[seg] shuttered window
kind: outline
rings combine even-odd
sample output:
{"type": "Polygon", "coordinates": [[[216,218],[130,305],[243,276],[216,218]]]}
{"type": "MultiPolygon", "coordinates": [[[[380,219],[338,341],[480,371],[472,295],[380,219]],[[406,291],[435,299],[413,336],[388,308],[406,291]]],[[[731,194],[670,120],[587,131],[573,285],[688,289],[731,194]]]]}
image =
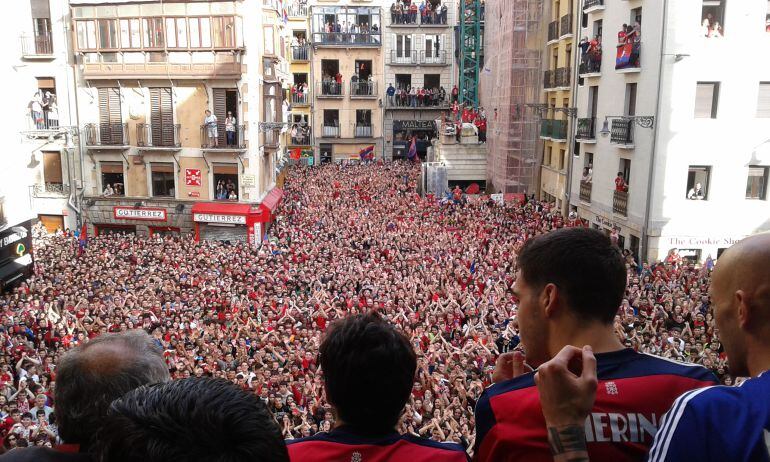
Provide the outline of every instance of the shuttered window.
{"type": "Polygon", "coordinates": [[[770,118],[770,82],[760,82],[759,87],[757,107],[757,112],[756,116],[760,118],[770,118]]]}
{"type": "Polygon", "coordinates": [[[213,91],[213,113],[217,119],[219,143],[224,145],[225,141],[225,137],[226,101],[227,90],[223,88],[215,88],[213,91]]]}
{"type": "Polygon", "coordinates": [[[44,181],[48,184],[63,184],[61,153],[60,151],[52,151],[50,152],[43,152],[44,166],[44,181]]]}
{"type": "Polygon", "coordinates": [[[31,15],[33,19],[44,18],[50,18],[49,0],[30,0],[31,11],[31,15]]]}
{"type": "Polygon", "coordinates": [[[219,174],[238,175],[238,168],[236,164],[214,164],[213,166],[214,174],[219,174]]]}
{"type": "Polygon", "coordinates": [[[171,88],[150,88],[151,112],[151,129],[152,143],[156,146],[170,146],[174,145],[173,107],[171,88]]]}
{"type": "Polygon", "coordinates": [[[719,82],[698,82],[696,88],[695,108],[694,115],[695,118],[716,118],[717,114],[719,87],[719,82]]]}
{"type": "Polygon", "coordinates": [[[123,164],[120,162],[101,162],[100,165],[102,173],[118,173],[123,174],[123,164]]]}
{"type": "Polygon", "coordinates": [[[102,144],[108,144],[119,145],[126,144],[123,139],[120,90],[119,88],[99,88],[98,92],[99,102],[99,137],[102,144]]]}
{"type": "Polygon", "coordinates": [[[151,174],[152,196],[157,197],[175,197],[174,165],[170,163],[151,163],[151,174]]]}

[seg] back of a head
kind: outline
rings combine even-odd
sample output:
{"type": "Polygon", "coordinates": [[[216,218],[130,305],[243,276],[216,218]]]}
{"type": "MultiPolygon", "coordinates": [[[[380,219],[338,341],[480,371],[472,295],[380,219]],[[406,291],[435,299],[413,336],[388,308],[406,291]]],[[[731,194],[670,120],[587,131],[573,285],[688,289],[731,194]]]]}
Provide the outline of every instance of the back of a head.
{"type": "Polygon", "coordinates": [[[518,256],[518,266],[524,279],[528,285],[539,288],[551,283],[555,284],[569,307],[580,321],[597,321],[607,324],[612,323],[622,300],[626,286],[626,267],[620,250],[602,231],[580,228],[564,228],[530,239],[524,246],[518,256]]]}
{"type": "Polygon", "coordinates": [[[153,462],[172,461],[205,462],[288,462],[288,453],[279,428],[264,404],[254,395],[223,379],[199,378],[193,377],[135,389],[113,402],[93,451],[95,460],[106,462],[127,462],[132,461],[153,462]]]}
{"type": "Polygon", "coordinates": [[[319,348],[319,361],[323,372],[328,400],[335,406],[339,418],[359,432],[375,435],[392,432],[409,397],[413,386],[416,369],[416,356],[407,338],[376,314],[351,316],[332,325],[319,348]]]}
{"type": "Polygon", "coordinates": [[[89,447],[112,401],[138,386],[168,381],[169,373],[160,349],[150,336],[141,329],[114,334],[104,334],[89,341],[68,352],[63,356],[57,369],[57,385],[55,391],[57,421],[59,425],[59,433],[64,442],[89,447]]]}

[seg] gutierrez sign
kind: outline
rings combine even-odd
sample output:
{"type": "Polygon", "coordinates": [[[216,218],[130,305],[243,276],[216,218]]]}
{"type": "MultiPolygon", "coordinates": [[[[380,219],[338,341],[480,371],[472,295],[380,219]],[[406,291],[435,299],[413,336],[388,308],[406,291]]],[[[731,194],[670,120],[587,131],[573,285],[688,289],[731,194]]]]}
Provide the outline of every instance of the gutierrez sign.
{"type": "Polygon", "coordinates": [[[246,225],[246,216],[242,215],[213,214],[208,213],[196,213],[192,215],[195,222],[214,223],[246,225]]]}
{"type": "Polygon", "coordinates": [[[114,219],[132,220],[167,221],[167,214],[165,209],[155,208],[145,208],[123,207],[114,207],[114,219]]]}

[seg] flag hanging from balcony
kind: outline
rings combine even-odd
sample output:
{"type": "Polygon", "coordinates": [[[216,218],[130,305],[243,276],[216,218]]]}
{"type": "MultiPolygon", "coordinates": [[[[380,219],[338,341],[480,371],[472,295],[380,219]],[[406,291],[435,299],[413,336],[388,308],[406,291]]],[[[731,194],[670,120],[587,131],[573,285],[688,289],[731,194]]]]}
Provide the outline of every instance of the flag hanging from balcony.
{"type": "Polygon", "coordinates": [[[291,149],[290,156],[291,159],[294,160],[298,160],[301,158],[302,150],[301,148],[293,148],[295,149],[291,149]]]}
{"type": "Polygon", "coordinates": [[[374,160],[374,149],[375,149],[374,145],[371,145],[359,151],[359,155],[361,160],[363,161],[368,160],[374,160]]]}
{"type": "Polygon", "coordinates": [[[81,229],[78,240],[78,256],[82,255],[87,245],[87,224],[88,223],[84,222],[81,229]]]}
{"type": "Polygon", "coordinates": [[[408,153],[407,154],[407,158],[414,161],[419,161],[419,157],[417,156],[416,143],[416,136],[413,136],[411,142],[408,153]]]}
{"type": "Polygon", "coordinates": [[[629,43],[617,47],[616,64],[616,69],[621,69],[629,66],[633,47],[633,45],[629,43]]]}

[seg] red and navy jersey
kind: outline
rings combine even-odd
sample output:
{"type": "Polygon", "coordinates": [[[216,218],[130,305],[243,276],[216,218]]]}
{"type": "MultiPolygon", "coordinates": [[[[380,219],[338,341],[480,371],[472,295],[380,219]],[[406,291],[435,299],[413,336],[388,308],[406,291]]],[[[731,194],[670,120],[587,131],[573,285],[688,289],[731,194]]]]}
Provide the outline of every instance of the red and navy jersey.
{"type": "MultiPolygon", "coordinates": [[[[591,414],[584,424],[590,459],[605,461],[643,461],[648,453],[663,416],[678,396],[690,390],[717,384],[717,378],[704,367],[681,363],[625,349],[613,352],[596,354],[598,383],[596,400],[591,414]]],[[[547,440],[546,428],[533,372],[487,388],[478,402],[475,411],[477,432],[474,460],[480,462],[516,461],[525,460],[529,462],[553,461],[547,440]]]]}
{"type": "Polygon", "coordinates": [[[382,436],[365,436],[352,432],[349,428],[340,427],[328,432],[323,432],[311,437],[286,441],[291,462],[325,462],[329,461],[358,462],[468,462],[469,458],[461,445],[453,443],[441,443],[417,437],[395,433],[382,436]]]}

